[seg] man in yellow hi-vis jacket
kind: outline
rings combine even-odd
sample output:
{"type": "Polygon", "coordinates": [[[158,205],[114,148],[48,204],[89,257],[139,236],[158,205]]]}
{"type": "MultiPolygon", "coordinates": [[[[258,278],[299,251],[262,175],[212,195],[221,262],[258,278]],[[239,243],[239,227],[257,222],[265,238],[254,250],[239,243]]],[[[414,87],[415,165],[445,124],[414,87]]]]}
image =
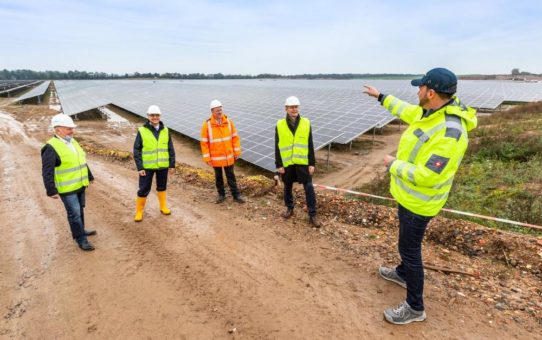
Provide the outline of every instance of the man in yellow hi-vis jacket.
{"type": "Polygon", "coordinates": [[[143,219],[145,205],[147,197],[150,192],[154,175],[156,174],[156,189],[161,213],[165,215],[170,215],[171,211],[167,205],[166,195],[168,172],[173,173],[175,168],[175,153],[170,133],[168,129],[161,120],[161,109],[156,105],[149,105],[147,112],[148,121],[143,126],[139,127],[133,147],[133,154],[139,176],[139,189],[137,193],[136,204],[136,213],[134,219],[135,222],[141,222],[143,219]]]}
{"type": "Polygon", "coordinates": [[[294,208],[293,185],[295,181],[303,184],[309,216],[309,221],[313,227],[320,228],[322,225],[317,217],[316,202],[316,196],[312,181],[312,176],[316,168],[316,162],[310,121],[305,117],[301,117],[299,112],[300,102],[296,96],[291,96],[286,99],[285,104],[286,117],[277,121],[275,133],[275,162],[277,170],[281,177],[284,183],[284,201],[287,209],[282,215],[283,218],[291,218],[294,214],[294,208]]]}
{"type": "Polygon", "coordinates": [[[61,199],[66,210],[72,237],[83,251],[91,251],[96,248],[87,240],[87,236],[96,235],[96,231],[85,228],[84,210],[85,206],[85,190],[94,179],[86,161],[86,154],[79,144],[73,137],[76,126],[70,116],[61,113],[52,117],[51,125],[54,130],[54,136],[48,140],[41,150],[42,164],[42,176],[47,195],[54,199],[61,199]]]}
{"type": "Polygon", "coordinates": [[[407,289],[407,299],[395,308],[389,308],[384,311],[385,320],[395,324],[405,324],[415,321],[423,321],[426,317],[423,300],[424,275],[421,248],[423,237],[428,223],[446,203],[453,180],[468,145],[468,132],[477,126],[476,110],[466,106],[454,95],[457,89],[457,76],[446,68],[434,68],[420,79],[412,80],[411,85],[419,87],[418,95],[419,105],[411,105],[391,95],[384,95],[372,86],[365,86],[365,93],[378,99],[386,109],[409,125],[401,137],[396,157],[385,156],[384,163],[391,177],[390,192],[398,203],[399,231],[399,251],[402,262],[395,268],[379,267],[379,273],[384,279],[392,281],[407,289]]]}

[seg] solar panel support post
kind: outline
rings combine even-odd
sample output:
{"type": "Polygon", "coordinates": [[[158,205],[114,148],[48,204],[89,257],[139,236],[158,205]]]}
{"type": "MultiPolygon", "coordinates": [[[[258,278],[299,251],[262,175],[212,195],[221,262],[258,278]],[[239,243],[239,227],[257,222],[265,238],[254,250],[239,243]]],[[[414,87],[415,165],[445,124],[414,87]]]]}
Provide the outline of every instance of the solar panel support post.
{"type": "Polygon", "coordinates": [[[349,144],[349,150],[352,151],[352,149],[353,141],[351,140],[349,144]]]}
{"type": "Polygon", "coordinates": [[[326,163],[326,167],[328,170],[329,166],[330,152],[331,147],[331,143],[329,143],[328,146],[327,158],[326,163]]]}
{"type": "Polygon", "coordinates": [[[373,133],[372,144],[374,147],[375,139],[376,127],[373,127],[373,133]]]}

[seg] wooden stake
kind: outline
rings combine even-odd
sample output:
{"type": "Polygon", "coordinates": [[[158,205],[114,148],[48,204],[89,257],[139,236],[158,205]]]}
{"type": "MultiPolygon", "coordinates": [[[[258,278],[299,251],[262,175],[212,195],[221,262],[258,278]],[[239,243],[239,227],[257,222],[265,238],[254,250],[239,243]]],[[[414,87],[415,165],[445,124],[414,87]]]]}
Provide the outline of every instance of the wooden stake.
{"type": "Polygon", "coordinates": [[[424,268],[431,270],[444,272],[445,273],[454,273],[471,276],[476,277],[480,276],[478,275],[480,274],[466,272],[461,270],[444,267],[437,266],[430,264],[426,263],[425,265],[424,263],[424,268]]]}

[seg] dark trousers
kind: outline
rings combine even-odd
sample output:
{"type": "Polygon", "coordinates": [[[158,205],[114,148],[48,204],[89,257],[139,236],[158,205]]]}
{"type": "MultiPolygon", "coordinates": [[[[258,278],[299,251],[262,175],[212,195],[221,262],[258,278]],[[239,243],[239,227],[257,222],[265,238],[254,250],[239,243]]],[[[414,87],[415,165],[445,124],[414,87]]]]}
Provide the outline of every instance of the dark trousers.
{"type": "Polygon", "coordinates": [[[168,169],[153,170],[149,170],[145,169],[146,175],[139,177],[139,189],[137,193],[137,197],[147,197],[151,189],[154,174],[156,174],[156,191],[166,191],[167,187],[168,169]]]}
{"type": "Polygon", "coordinates": [[[236,179],[234,172],[234,165],[223,167],[214,167],[215,177],[215,182],[217,190],[219,195],[225,196],[225,191],[222,168],[226,175],[228,185],[230,189],[232,196],[235,198],[239,197],[239,191],[237,186],[236,179]]]}
{"type": "Polygon", "coordinates": [[[81,192],[65,195],[60,195],[61,199],[66,209],[68,222],[72,233],[72,237],[76,242],[80,243],[87,239],[84,230],[84,218],[85,196],[85,190],[79,191],[81,192]]]}
{"type": "Polygon", "coordinates": [[[423,297],[424,281],[424,274],[421,248],[424,235],[427,226],[432,217],[418,215],[410,211],[399,204],[398,208],[399,226],[399,241],[398,246],[401,259],[401,264],[396,267],[397,274],[406,281],[407,287],[407,302],[415,311],[424,311],[423,297]]]}
{"type": "MultiPolygon", "coordinates": [[[[308,211],[309,216],[313,217],[316,216],[316,196],[314,188],[312,182],[306,182],[308,183],[303,183],[308,211]]],[[[294,209],[293,186],[293,182],[284,182],[284,198],[285,204],[288,209],[294,209]]]]}

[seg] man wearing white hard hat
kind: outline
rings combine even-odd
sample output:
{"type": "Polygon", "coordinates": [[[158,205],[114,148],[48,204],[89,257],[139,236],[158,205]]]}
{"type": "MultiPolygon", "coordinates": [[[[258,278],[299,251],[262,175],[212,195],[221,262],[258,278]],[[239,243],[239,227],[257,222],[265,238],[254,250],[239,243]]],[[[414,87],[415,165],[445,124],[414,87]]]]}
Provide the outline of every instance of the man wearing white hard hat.
{"type": "Polygon", "coordinates": [[[215,174],[215,182],[218,193],[216,203],[219,204],[225,201],[225,190],[223,176],[223,168],[226,175],[228,185],[235,202],[243,204],[245,200],[241,195],[237,185],[234,170],[234,163],[240,157],[241,153],[240,139],[234,124],[232,120],[223,113],[222,104],[219,100],[214,100],[210,102],[211,117],[204,122],[201,131],[201,136],[200,145],[203,159],[209,166],[213,167],[215,174]]]}
{"type": "Polygon", "coordinates": [[[306,118],[300,116],[299,111],[300,101],[296,96],[291,96],[286,99],[285,104],[286,117],[277,121],[275,136],[275,161],[277,170],[284,182],[284,199],[287,209],[281,216],[286,219],[291,218],[294,214],[294,200],[292,192],[294,182],[302,183],[304,188],[310,223],[317,228],[321,228],[321,222],[317,219],[316,212],[316,196],[312,181],[312,176],[315,170],[315,156],[310,121],[306,118]]]}
{"type": "Polygon", "coordinates": [[[54,136],[41,148],[42,166],[42,176],[47,195],[54,199],[61,199],[67,212],[67,216],[72,236],[82,250],[91,251],[96,248],[87,240],[87,236],[96,235],[96,230],[85,230],[84,212],[85,202],[85,191],[89,184],[94,179],[86,161],[86,154],[79,144],[73,137],[75,125],[70,116],[61,113],[54,116],[51,123],[54,130],[54,136]]]}
{"type": "Polygon", "coordinates": [[[160,212],[165,215],[170,215],[171,211],[167,206],[166,195],[168,172],[173,172],[175,168],[175,152],[169,130],[161,121],[161,109],[156,105],[149,105],[147,112],[148,121],[142,126],[138,130],[133,149],[134,158],[139,176],[139,189],[137,193],[136,204],[136,213],[133,221],[142,222],[144,209],[147,197],[150,192],[154,175],[156,174],[156,189],[160,207],[160,212]]]}

